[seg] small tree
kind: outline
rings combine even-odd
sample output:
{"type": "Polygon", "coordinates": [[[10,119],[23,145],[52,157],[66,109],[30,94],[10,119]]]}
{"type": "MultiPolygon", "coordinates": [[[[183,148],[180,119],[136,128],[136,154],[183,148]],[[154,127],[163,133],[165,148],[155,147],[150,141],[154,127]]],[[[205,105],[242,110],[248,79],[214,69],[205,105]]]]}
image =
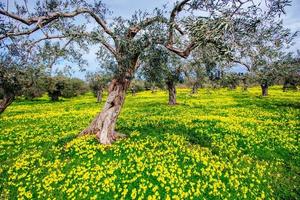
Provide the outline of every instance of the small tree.
{"type": "Polygon", "coordinates": [[[58,101],[60,96],[61,97],[68,98],[76,97],[76,96],[84,94],[88,89],[84,81],[81,80],[76,78],[70,78],[60,75],[58,76],[52,77],[48,77],[47,80],[46,86],[48,94],[52,101],[58,101]]]}
{"type": "Polygon", "coordinates": [[[239,85],[240,80],[241,78],[239,74],[237,73],[224,73],[226,74],[222,77],[221,81],[221,85],[224,87],[227,87],[232,90],[235,90],[239,85]]]}
{"type": "Polygon", "coordinates": [[[153,47],[149,50],[145,56],[144,63],[142,67],[142,75],[146,80],[147,82],[151,82],[161,86],[166,85],[168,92],[169,98],[169,102],[168,100],[169,105],[176,105],[176,84],[181,80],[181,76],[183,65],[179,58],[173,53],[171,53],[160,47],[153,47]]]}
{"type": "Polygon", "coordinates": [[[0,43],[1,50],[0,54],[0,91],[2,99],[0,102],[0,114],[14,101],[16,97],[27,93],[29,89],[33,87],[33,86],[40,77],[43,70],[40,66],[36,65],[36,60],[37,62],[38,58],[35,48],[34,50],[32,46],[31,53],[23,49],[29,45],[18,39],[12,39],[10,44],[5,44],[1,42],[0,43]],[[32,79],[33,75],[36,78],[32,79]]]}
{"type": "Polygon", "coordinates": [[[298,50],[296,55],[294,55],[291,53],[289,53],[282,58],[280,63],[281,73],[281,77],[283,84],[283,91],[287,91],[289,89],[298,90],[298,87],[300,83],[300,51],[298,50]]]}
{"type": "Polygon", "coordinates": [[[87,81],[88,79],[89,86],[95,96],[96,98],[97,96],[97,101],[98,103],[102,101],[103,92],[104,90],[107,86],[110,80],[111,79],[109,75],[100,75],[100,73],[88,73],[86,77],[87,81]]]}

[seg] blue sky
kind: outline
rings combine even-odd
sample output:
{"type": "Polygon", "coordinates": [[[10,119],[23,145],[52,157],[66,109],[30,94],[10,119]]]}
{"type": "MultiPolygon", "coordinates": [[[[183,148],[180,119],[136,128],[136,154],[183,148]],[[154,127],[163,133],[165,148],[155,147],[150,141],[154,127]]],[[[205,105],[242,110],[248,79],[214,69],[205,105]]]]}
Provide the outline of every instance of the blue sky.
{"type": "MultiPolygon", "coordinates": [[[[124,18],[129,18],[134,12],[139,9],[143,11],[147,10],[150,11],[157,7],[162,7],[162,5],[167,4],[170,8],[177,0],[103,0],[107,7],[113,12],[112,17],[121,16],[124,18]]],[[[290,28],[293,32],[300,31],[300,0],[292,0],[292,5],[286,9],[286,15],[283,15],[282,18],[284,22],[285,27],[290,28]]],[[[97,52],[98,46],[93,46],[88,54],[83,57],[88,61],[88,65],[87,70],[90,71],[95,71],[99,64],[96,59],[95,53],[97,52]]],[[[300,49],[300,33],[295,40],[296,44],[290,51],[295,51],[296,49],[300,49]]],[[[77,77],[84,78],[84,73],[76,71],[73,75],[77,77]]],[[[32,5],[36,1],[32,0],[27,1],[32,5]]],[[[8,0],[9,4],[12,5],[14,1],[8,0]]],[[[23,4],[24,0],[15,0],[23,4]]],[[[7,0],[0,0],[6,4],[7,0]]]]}

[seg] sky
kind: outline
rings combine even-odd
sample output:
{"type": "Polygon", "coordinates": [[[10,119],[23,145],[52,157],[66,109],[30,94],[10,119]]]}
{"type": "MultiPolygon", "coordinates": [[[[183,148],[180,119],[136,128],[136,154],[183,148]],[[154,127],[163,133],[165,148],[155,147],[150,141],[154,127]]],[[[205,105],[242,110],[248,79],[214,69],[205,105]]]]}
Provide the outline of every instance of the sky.
{"type": "MultiPolygon", "coordinates": [[[[124,18],[128,18],[137,10],[147,11],[151,11],[157,7],[161,7],[166,4],[168,7],[172,7],[172,6],[176,0],[103,0],[109,10],[113,12],[112,17],[121,16],[124,18]]],[[[285,27],[291,29],[292,32],[300,31],[300,0],[292,0],[292,6],[286,8],[286,15],[283,15],[282,17],[285,27]]],[[[95,54],[100,46],[93,46],[88,54],[85,54],[84,58],[88,61],[87,71],[96,71],[99,65],[95,54]]],[[[296,49],[300,49],[300,32],[295,41],[295,46],[289,51],[296,51],[296,49]]],[[[80,78],[84,78],[85,73],[77,71],[72,75],[80,78]]],[[[9,1],[11,5],[14,0],[0,0],[0,2],[5,2],[9,1]]],[[[33,4],[34,0],[28,0],[29,4],[33,4]]],[[[17,0],[16,2],[23,3],[23,0],[17,0]]],[[[90,21],[93,22],[93,20],[90,21]]]]}

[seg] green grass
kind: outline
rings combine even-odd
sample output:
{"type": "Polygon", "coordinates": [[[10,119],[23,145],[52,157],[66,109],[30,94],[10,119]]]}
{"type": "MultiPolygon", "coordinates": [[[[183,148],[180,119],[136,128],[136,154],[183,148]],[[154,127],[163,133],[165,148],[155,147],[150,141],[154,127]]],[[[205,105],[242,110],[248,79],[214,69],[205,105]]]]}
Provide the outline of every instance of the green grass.
{"type": "Polygon", "coordinates": [[[95,98],[90,94],[72,99],[67,99],[52,103],[46,97],[33,101],[18,100],[0,117],[0,199],[38,199],[64,199],[68,198],[85,199],[131,199],[135,198],[146,199],[254,199],[300,199],[300,157],[299,142],[300,94],[296,92],[282,92],[280,87],[274,87],[269,90],[270,96],[265,98],[260,97],[260,88],[251,88],[248,92],[221,90],[209,92],[203,89],[196,95],[190,95],[189,90],[183,89],[178,91],[178,106],[167,106],[167,92],[161,91],[156,93],[146,92],[139,93],[135,96],[128,95],[117,125],[117,130],[130,136],[126,139],[119,141],[110,146],[99,145],[93,136],[76,138],[76,134],[86,127],[103,105],[95,103],[95,98]]]}

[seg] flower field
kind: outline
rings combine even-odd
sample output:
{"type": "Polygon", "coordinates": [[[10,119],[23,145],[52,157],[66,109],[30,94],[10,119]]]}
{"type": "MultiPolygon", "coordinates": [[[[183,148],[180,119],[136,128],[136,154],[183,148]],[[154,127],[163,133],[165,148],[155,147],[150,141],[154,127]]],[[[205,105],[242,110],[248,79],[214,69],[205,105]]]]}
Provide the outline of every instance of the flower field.
{"type": "Polygon", "coordinates": [[[33,101],[18,100],[0,117],[0,199],[166,199],[300,199],[300,123],[300,93],[290,91],[283,93],[280,87],[274,87],[269,90],[270,97],[260,98],[260,88],[251,88],[249,92],[229,91],[225,89],[210,91],[203,89],[196,95],[190,95],[189,90],[183,89],[178,90],[178,106],[167,106],[167,92],[161,91],[153,94],[147,91],[139,93],[135,96],[128,95],[117,125],[117,131],[127,134],[128,138],[118,141],[110,146],[99,145],[94,136],[76,137],[77,133],[85,128],[103,105],[95,103],[96,99],[90,94],[53,103],[46,97],[33,101]]]}

